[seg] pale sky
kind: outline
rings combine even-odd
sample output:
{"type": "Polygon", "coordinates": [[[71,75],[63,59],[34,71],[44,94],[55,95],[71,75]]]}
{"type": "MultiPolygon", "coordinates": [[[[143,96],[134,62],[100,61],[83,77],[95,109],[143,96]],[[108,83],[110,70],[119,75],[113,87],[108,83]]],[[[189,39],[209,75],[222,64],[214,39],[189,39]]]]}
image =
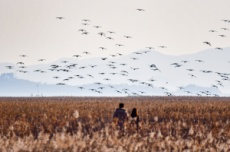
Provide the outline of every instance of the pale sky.
{"type": "Polygon", "coordinates": [[[230,30],[224,30],[220,28],[226,28],[230,29],[230,23],[223,22],[224,19],[230,20],[230,0],[0,0],[0,63],[5,62],[10,62],[15,63],[21,60],[19,55],[24,54],[29,56],[24,60],[27,64],[36,64],[38,59],[44,58],[47,62],[51,62],[62,57],[70,57],[75,54],[81,54],[85,51],[92,53],[88,57],[105,56],[118,53],[127,54],[150,46],[155,48],[155,50],[165,54],[176,55],[181,55],[195,53],[206,49],[218,47],[230,47],[230,30]],[[90,19],[89,25],[82,25],[82,19],[90,19]],[[79,29],[85,29],[89,34],[83,36],[79,29]],[[105,32],[107,37],[99,37],[98,32],[105,32]],[[202,42],[209,41],[213,45],[210,47],[202,42]],[[131,40],[124,38],[124,35],[132,36],[131,40]],[[104,47],[108,49],[103,51],[98,47],[104,47]],[[65,17],[63,20],[56,19],[56,17],[65,17]],[[123,47],[119,47],[114,44],[123,44],[123,47]],[[114,34],[110,34],[106,31],[114,31],[114,34]],[[94,26],[101,26],[101,28],[94,28],[94,26]],[[209,30],[214,30],[218,32],[209,32],[209,30]],[[145,11],[136,11],[140,8],[145,11]],[[163,45],[168,48],[159,48],[163,45]],[[113,40],[106,38],[112,36],[113,40]],[[226,37],[218,36],[225,35],[226,37]]]}

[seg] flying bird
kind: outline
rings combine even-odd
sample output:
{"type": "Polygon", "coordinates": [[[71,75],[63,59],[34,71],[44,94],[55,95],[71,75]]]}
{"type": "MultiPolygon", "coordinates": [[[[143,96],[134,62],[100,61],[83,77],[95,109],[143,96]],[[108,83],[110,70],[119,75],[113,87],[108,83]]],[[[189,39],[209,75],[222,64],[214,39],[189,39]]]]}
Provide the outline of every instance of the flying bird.
{"type": "Polygon", "coordinates": [[[190,61],[184,60],[183,60],[180,62],[187,63],[190,61]]]}
{"type": "Polygon", "coordinates": [[[191,78],[198,78],[196,76],[192,74],[187,74],[191,76],[191,78]]]}
{"type": "Polygon", "coordinates": [[[13,66],[4,66],[9,69],[13,69],[13,66]]]}
{"type": "Polygon", "coordinates": [[[82,21],[86,22],[90,22],[90,20],[88,19],[82,19],[82,21]]]}
{"type": "Polygon", "coordinates": [[[99,49],[104,50],[108,50],[104,47],[99,47],[99,49]]]}
{"type": "Polygon", "coordinates": [[[209,32],[218,32],[214,30],[213,30],[209,30],[209,32]]]}
{"type": "Polygon", "coordinates": [[[27,55],[20,55],[20,57],[27,57],[27,55]]]}
{"type": "Polygon", "coordinates": [[[138,58],[131,57],[131,59],[136,60],[138,60],[138,58]]]}
{"type": "Polygon", "coordinates": [[[86,54],[90,54],[90,52],[85,51],[82,53],[86,54]]]}
{"type": "Polygon", "coordinates": [[[24,66],[19,66],[19,68],[27,68],[24,66]]]}
{"type": "Polygon", "coordinates": [[[145,47],[148,49],[155,49],[152,47],[145,47]]]}
{"type": "Polygon", "coordinates": [[[194,71],[194,69],[185,69],[189,71],[194,71]]]}
{"type": "Polygon", "coordinates": [[[107,37],[107,39],[113,40],[113,38],[111,37],[107,37]]]}
{"type": "Polygon", "coordinates": [[[88,74],[87,74],[89,77],[94,78],[92,75],[88,74]]]}
{"type": "Polygon", "coordinates": [[[155,64],[151,64],[150,67],[151,69],[152,67],[156,68],[156,65],[155,64]]]}
{"type": "Polygon", "coordinates": [[[73,57],[77,57],[75,58],[81,57],[81,55],[73,55],[73,57]]]}
{"type": "Polygon", "coordinates": [[[201,62],[205,62],[202,60],[196,60],[194,61],[201,62]]]}
{"type": "Polygon", "coordinates": [[[141,8],[135,10],[142,11],[146,11],[143,9],[139,9],[141,8]]]}
{"type": "Polygon", "coordinates": [[[210,46],[211,46],[211,43],[206,41],[204,42],[202,43],[204,43],[210,46]]]}
{"type": "Polygon", "coordinates": [[[116,33],[112,31],[107,31],[108,33],[112,34],[116,33]]]}
{"type": "Polygon", "coordinates": [[[226,28],[221,28],[221,29],[225,30],[229,30],[226,28]]]}
{"type": "Polygon", "coordinates": [[[86,25],[85,26],[90,24],[86,23],[82,23],[82,25],[86,25]]]}
{"type": "Polygon", "coordinates": [[[104,57],[106,58],[101,58],[102,60],[106,60],[108,58],[104,57]]]}
{"type": "Polygon", "coordinates": [[[55,85],[65,85],[65,83],[58,83],[55,85]]]}
{"type": "Polygon", "coordinates": [[[158,46],[161,48],[168,48],[165,46],[158,46]]]}
{"type": "Polygon", "coordinates": [[[221,37],[226,37],[226,35],[217,35],[221,37]]]}
{"type": "Polygon", "coordinates": [[[103,36],[105,36],[105,33],[103,32],[99,32],[98,35],[103,36]]]}
{"type": "Polygon", "coordinates": [[[223,50],[223,48],[218,47],[214,48],[218,50],[223,50]]]}
{"type": "Polygon", "coordinates": [[[125,46],[122,44],[116,44],[116,46],[120,46],[118,47],[125,46]]]}
{"type": "Polygon", "coordinates": [[[17,64],[24,65],[24,63],[22,62],[17,62],[17,64]]]}
{"type": "Polygon", "coordinates": [[[83,32],[87,31],[84,29],[79,29],[78,31],[83,32]]]}
{"type": "Polygon", "coordinates": [[[88,35],[90,33],[86,31],[85,31],[81,34],[84,35],[88,35]]]}
{"type": "Polygon", "coordinates": [[[93,26],[96,28],[100,28],[102,26],[93,26]]]}
{"type": "Polygon", "coordinates": [[[130,36],[123,36],[128,39],[133,37],[130,36]]]}
{"type": "Polygon", "coordinates": [[[56,17],[56,19],[57,19],[61,20],[66,18],[62,17],[56,17]]]}

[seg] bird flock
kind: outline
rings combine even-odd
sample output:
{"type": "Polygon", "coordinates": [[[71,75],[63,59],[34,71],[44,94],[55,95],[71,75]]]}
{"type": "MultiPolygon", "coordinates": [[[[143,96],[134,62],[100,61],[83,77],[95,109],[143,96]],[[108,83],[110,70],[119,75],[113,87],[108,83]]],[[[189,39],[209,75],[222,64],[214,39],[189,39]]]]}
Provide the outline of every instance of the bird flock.
{"type": "MultiPolygon", "coordinates": [[[[103,94],[105,90],[109,88],[113,89],[114,93],[122,95],[144,95],[147,93],[143,90],[135,91],[125,88],[119,89],[112,85],[115,81],[124,80],[129,84],[142,85],[151,89],[155,87],[154,82],[159,81],[153,78],[156,73],[159,75],[163,72],[168,72],[159,68],[160,65],[156,65],[153,60],[151,64],[144,66],[146,67],[141,67],[140,64],[145,62],[144,58],[141,58],[141,56],[147,56],[156,48],[152,46],[147,46],[142,50],[144,51],[132,52],[131,57],[124,62],[120,63],[114,60],[124,57],[122,51],[125,50],[126,42],[134,38],[134,36],[124,34],[119,38],[124,40],[124,43],[120,43],[116,41],[116,36],[117,32],[110,30],[106,30],[101,26],[97,25],[93,25],[93,22],[89,19],[82,19],[81,24],[77,30],[79,35],[87,39],[91,35],[97,36],[99,39],[103,39],[105,41],[110,41],[110,45],[117,47],[117,53],[104,57],[98,58],[96,64],[91,64],[89,59],[88,64],[81,64],[81,58],[92,55],[96,51],[83,51],[80,53],[71,55],[71,58],[75,60],[75,62],[64,60],[57,64],[51,64],[45,69],[41,69],[27,70],[24,60],[29,57],[29,55],[21,54],[19,57],[21,61],[19,61],[14,65],[8,65],[4,67],[12,71],[17,72],[24,74],[37,73],[37,75],[41,74],[52,73],[52,79],[56,80],[56,85],[60,86],[72,84],[74,80],[81,81],[87,78],[96,81],[92,83],[98,87],[92,88],[87,88],[80,85],[76,85],[77,91],[82,91],[87,90],[99,94],[103,94]],[[141,80],[135,77],[139,75],[145,75],[145,73],[140,73],[140,68],[144,68],[147,70],[152,72],[148,80],[141,80]],[[88,73],[83,75],[81,71],[87,69],[88,69],[88,73]],[[64,73],[69,76],[67,77],[60,76],[64,73]],[[102,72],[94,72],[99,70],[102,72]],[[93,33],[89,30],[93,30],[94,29],[93,33]],[[100,77],[101,78],[99,83],[98,81],[100,77]],[[98,70],[92,70],[97,68],[98,70]]],[[[214,73],[218,75],[219,79],[212,83],[210,87],[218,89],[220,87],[224,87],[224,81],[230,81],[230,74],[228,73],[217,72],[210,70],[200,70],[201,73],[206,74],[214,73]]],[[[178,86],[178,89],[183,91],[189,95],[206,96],[219,96],[207,90],[202,90],[195,93],[189,90],[187,90],[182,86],[178,86]]],[[[218,30],[211,29],[207,32],[215,33],[217,37],[223,38],[227,38],[230,31],[227,27],[223,27],[218,30]]],[[[184,60],[176,62],[170,64],[170,67],[175,69],[180,68],[192,61],[184,60]]],[[[99,46],[94,50],[98,50],[99,54],[101,52],[109,54],[110,53],[110,49],[104,46],[99,46]]],[[[192,79],[196,79],[197,77],[194,73],[195,69],[191,68],[187,68],[188,76],[192,79]]],[[[203,41],[203,44],[213,49],[220,50],[225,49],[221,47],[213,47],[212,43],[208,41],[203,41]]],[[[170,96],[174,95],[167,88],[167,86],[158,87],[163,91],[165,95],[170,96]]],[[[68,18],[62,17],[60,16],[55,18],[61,22],[65,22],[68,18]]],[[[193,63],[197,63],[201,64],[206,62],[200,59],[196,59],[193,63]]],[[[47,60],[43,58],[37,60],[38,64],[44,63],[47,60]]],[[[143,14],[146,10],[139,8],[135,10],[143,14]]],[[[167,49],[169,47],[162,45],[156,47],[163,49],[167,49]]],[[[230,20],[220,20],[226,23],[226,25],[230,25],[230,20]]],[[[166,86],[169,82],[165,82],[166,86]]],[[[120,83],[116,82],[118,84],[120,83]]]]}

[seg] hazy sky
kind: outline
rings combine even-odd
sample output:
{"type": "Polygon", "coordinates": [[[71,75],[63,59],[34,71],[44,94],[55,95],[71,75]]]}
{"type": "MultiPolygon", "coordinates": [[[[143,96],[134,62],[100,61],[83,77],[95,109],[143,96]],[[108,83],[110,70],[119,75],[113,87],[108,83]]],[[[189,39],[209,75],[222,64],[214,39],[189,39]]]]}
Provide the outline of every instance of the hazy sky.
{"type": "Polygon", "coordinates": [[[20,60],[19,54],[25,54],[29,56],[26,60],[28,64],[35,64],[39,58],[46,58],[48,63],[61,57],[70,57],[75,54],[80,54],[84,51],[92,52],[89,57],[100,56],[106,56],[120,52],[124,54],[142,49],[149,46],[154,47],[156,51],[166,54],[177,55],[194,53],[205,49],[218,47],[230,47],[230,30],[224,30],[220,28],[226,28],[230,29],[230,23],[220,21],[224,19],[230,20],[230,1],[228,0],[0,0],[0,62],[16,62],[20,60]],[[82,19],[90,19],[89,25],[82,25],[82,19]],[[79,29],[85,29],[89,34],[83,36],[79,29]],[[107,37],[99,37],[98,32],[105,32],[107,37]],[[213,45],[210,47],[202,42],[209,41],[213,45]],[[63,21],[55,18],[59,16],[64,17],[63,21]],[[132,39],[126,39],[124,35],[132,36],[132,39]],[[108,49],[103,51],[98,47],[104,47],[108,49]],[[123,47],[119,47],[114,44],[123,44],[123,47]],[[138,8],[144,9],[146,11],[137,11],[138,8]],[[114,34],[110,34],[106,31],[114,31],[114,34]],[[212,33],[208,30],[216,30],[217,32],[212,33]],[[112,36],[113,40],[105,38],[112,36]],[[158,48],[162,45],[168,48],[158,48]],[[101,28],[96,28],[93,26],[101,26],[101,28]],[[227,37],[222,37],[217,35],[224,35],[227,37]]]}

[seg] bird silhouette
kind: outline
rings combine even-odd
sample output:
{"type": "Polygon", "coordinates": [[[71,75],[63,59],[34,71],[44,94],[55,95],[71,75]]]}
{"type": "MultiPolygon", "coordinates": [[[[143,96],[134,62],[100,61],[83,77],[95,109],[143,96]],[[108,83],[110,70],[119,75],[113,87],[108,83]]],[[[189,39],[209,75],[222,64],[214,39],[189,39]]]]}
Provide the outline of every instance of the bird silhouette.
{"type": "Polygon", "coordinates": [[[99,32],[98,35],[103,36],[107,35],[103,32],[99,32]]]}
{"type": "Polygon", "coordinates": [[[65,83],[58,83],[55,85],[65,85],[65,83]]]}
{"type": "Polygon", "coordinates": [[[184,90],[184,87],[178,87],[180,90],[184,90]]]}
{"type": "Polygon", "coordinates": [[[187,63],[190,61],[184,60],[183,60],[180,62],[187,63]]]}
{"type": "Polygon", "coordinates": [[[90,65],[91,68],[93,68],[97,66],[98,65],[90,65]]]}
{"type": "Polygon", "coordinates": [[[191,78],[198,78],[193,74],[187,74],[191,76],[191,78]]]}
{"type": "Polygon", "coordinates": [[[134,71],[140,69],[138,68],[132,68],[131,66],[132,71],[133,69],[134,71]]]}
{"type": "Polygon", "coordinates": [[[196,60],[194,61],[201,62],[205,62],[202,60],[196,60]]]}
{"type": "Polygon", "coordinates": [[[91,74],[87,74],[89,77],[94,78],[91,74]]]}
{"type": "Polygon", "coordinates": [[[69,61],[63,60],[65,61],[60,61],[63,63],[67,63],[69,61]]]}
{"type": "Polygon", "coordinates": [[[79,67],[79,69],[85,69],[87,67],[85,66],[81,66],[83,67],[79,67]]]}
{"type": "Polygon", "coordinates": [[[83,32],[87,31],[84,29],[79,29],[78,31],[83,32]]]}
{"type": "Polygon", "coordinates": [[[108,50],[104,47],[99,47],[99,49],[104,50],[108,50]]]}
{"type": "Polygon", "coordinates": [[[13,66],[4,66],[9,69],[13,69],[13,66]]]}
{"type": "Polygon", "coordinates": [[[116,57],[116,55],[115,55],[111,55],[109,56],[116,57]]]}
{"type": "Polygon", "coordinates": [[[227,28],[220,28],[224,30],[230,30],[227,28]]]}
{"type": "Polygon", "coordinates": [[[202,43],[204,43],[210,46],[211,46],[211,43],[206,41],[204,42],[202,43]]]}
{"type": "Polygon", "coordinates": [[[106,58],[101,58],[102,60],[106,60],[108,58],[104,57],[106,58]]]}
{"type": "Polygon", "coordinates": [[[86,22],[90,22],[90,20],[88,19],[82,19],[82,21],[86,22]]]}
{"type": "Polygon", "coordinates": [[[155,64],[151,64],[150,66],[149,64],[150,68],[156,68],[156,65],[155,64]]]}
{"type": "Polygon", "coordinates": [[[17,62],[17,64],[22,65],[24,65],[24,62],[17,62]]]}
{"type": "Polygon", "coordinates": [[[223,50],[223,48],[218,47],[214,48],[218,50],[223,50]]]}
{"type": "Polygon", "coordinates": [[[75,58],[81,57],[81,55],[73,55],[73,57],[77,57],[75,58]]]}
{"type": "Polygon", "coordinates": [[[151,50],[155,48],[152,47],[146,47],[146,48],[151,50]]]}
{"type": "Polygon", "coordinates": [[[101,28],[101,26],[93,26],[96,28],[101,28]]]}
{"type": "Polygon", "coordinates": [[[86,89],[83,87],[77,87],[82,90],[82,89],[86,89]]]}
{"type": "Polygon", "coordinates": [[[87,54],[92,54],[89,52],[85,51],[82,53],[87,54]]]}
{"type": "Polygon", "coordinates": [[[81,35],[88,35],[90,33],[86,31],[85,31],[81,33],[83,34],[81,35]]]}
{"type": "Polygon", "coordinates": [[[185,69],[189,71],[194,71],[194,69],[185,69]]]}
{"type": "Polygon", "coordinates": [[[19,68],[23,68],[23,69],[27,67],[23,66],[19,66],[19,68]]]}
{"type": "Polygon", "coordinates": [[[116,33],[112,31],[107,31],[108,33],[112,34],[116,33]]]}
{"type": "Polygon", "coordinates": [[[133,37],[130,36],[123,36],[128,39],[133,37]]]}
{"type": "Polygon", "coordinates": [[[57,19],[61,20],[66,18],[62,17],[56,17],[56,19],[57,19]]]}
{"type": "Polygon", "coordinates": [[[29,57],[26,55],[18,55],[21,57],[29,57]]]}
{"type": "Polygon", "coordinates": [[[217,35],[221,37],[226,37],[226,35],[217,35]]]}
{"type": "Polygon", "coordinates": [[[131,58],[131,59],[136,60],[138,60],[138,58],[132,57],[131,58]]]}
{"type": "Polygon", "coordinates": [[[106,37],[106,39],[113,40],[115,40],[111,37],[106,37]]]}
{"type": "Polygon", "coordinates": [[[168,48],[165,46],[158,46],[161,48],[168,48]]]}
{"type": "Polygon", "coordinates": [[[143,9],[137,8],[139,9],[135,9],[141,12],[142,11],[146,11],[143,9]]]}
{"type": "Polygon", "coordinates": [[[211,87],[218,89],[218,86],[214,85],[211,85],[211,87]]]}
{"type": "Polygon", "coordinates": [[[84,26],[90,25],[87,23],[82,23],[82,25],[86,25],[84,26]]]}
{"type": "Polygon", "coordinates": [[[118,47],[125,46],[122,44],[116,44],[116,46],[120,46],[118,47]]]}
{"type": "Polygon", "coordinates": [[[214,30],[213,30],[209,30],[209,32],[218,32],[214,30]]]}
{"type": "Polygon", "coordinates": [[[97,74],[103,75],[106,73],[102,72],[100,73],[97,74]]]}

